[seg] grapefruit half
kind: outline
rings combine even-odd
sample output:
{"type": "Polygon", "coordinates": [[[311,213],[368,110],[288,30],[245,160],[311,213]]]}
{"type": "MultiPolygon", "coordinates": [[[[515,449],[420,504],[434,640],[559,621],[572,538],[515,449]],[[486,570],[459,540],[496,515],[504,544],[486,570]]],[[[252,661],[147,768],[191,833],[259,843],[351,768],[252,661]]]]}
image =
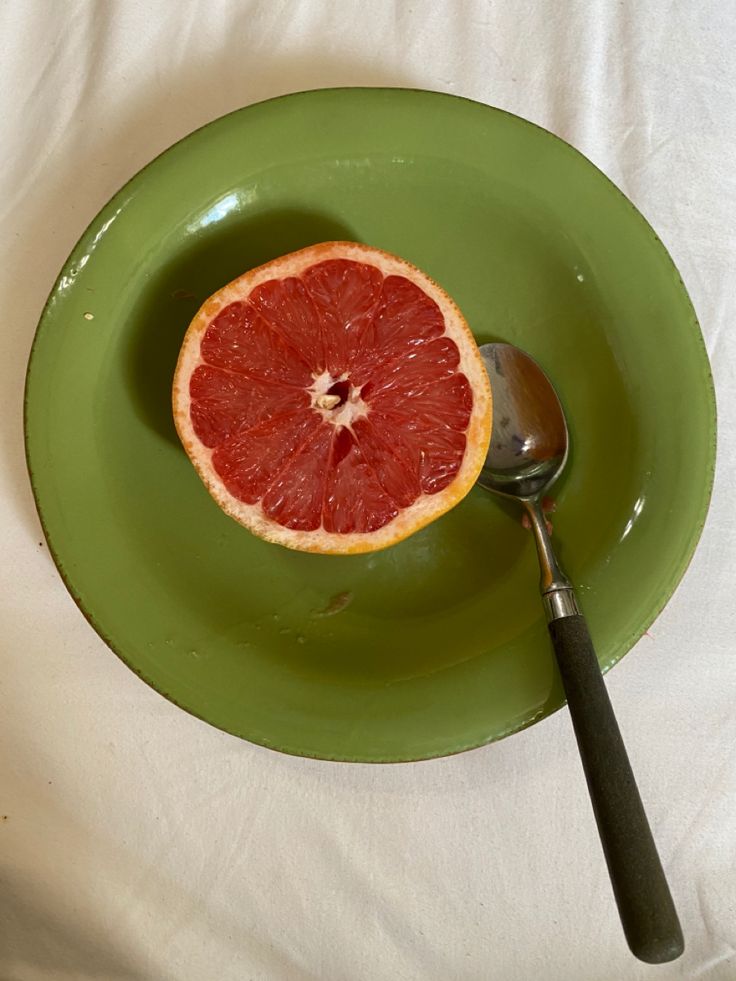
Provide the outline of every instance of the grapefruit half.
{"type": "Polygon", "coordinates": [[[471,490],[485,457],[491,433],[491,396],[489,382],[473,337],[457,306],[439,285],[405,260],[372,247],[352,242],[327,242],[286,255],[242,275],[211,296],[198,311],[184,336],[173,383],[173,416],[183,446],[212,497],[225,512],[261,538],[295,549],[324,553],[358,553],[385,548],[407,537],[457,504],[471,490]]]}

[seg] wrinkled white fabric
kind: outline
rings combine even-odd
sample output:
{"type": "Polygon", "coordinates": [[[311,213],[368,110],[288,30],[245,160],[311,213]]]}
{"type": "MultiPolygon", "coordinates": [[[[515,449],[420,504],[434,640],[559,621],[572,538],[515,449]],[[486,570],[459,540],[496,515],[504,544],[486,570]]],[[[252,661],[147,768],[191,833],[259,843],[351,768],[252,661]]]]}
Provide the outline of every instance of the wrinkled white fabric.
{"type": "Polygon", "coordinates": [[[736,442],[736,5],[722,0],[393,0],[200,0],[4,0],[0,5],[0,266],[1,603],[0,697],[0,978],[4,981],[313,981],[599,981],[688,978],[728,981],[736,977],[736,608],[734,601],[736,442]],[[142,684],[99,640],[71,602],[41,541],[23,461],[21,417],[24,367],[38,316],[56,273],[84,226],[120,185],[173,140],[235,107],[288,91],[347,84],[421,86],[460,94],[528,116],[576,145],[619,184],[649,218],[675,258],[699,312],[720,396],[720,466],[709,523],[688,574],[658,623],[607,679],[683,921],[688,950],[679,962],[654,970],[633,960],[623,942],[566,712],[492,747],[441,761],[389,767],[343,766],[284,757],[226,736],[180,711],[142,684]]]}

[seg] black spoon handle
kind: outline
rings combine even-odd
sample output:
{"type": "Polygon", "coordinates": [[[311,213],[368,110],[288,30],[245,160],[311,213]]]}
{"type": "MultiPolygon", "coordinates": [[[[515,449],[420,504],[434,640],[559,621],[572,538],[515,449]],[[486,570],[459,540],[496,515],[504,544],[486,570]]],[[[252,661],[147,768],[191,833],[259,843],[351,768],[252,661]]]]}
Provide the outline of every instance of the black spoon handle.
{"type": "Polygon", "coordinates": [[[648,963],[661,963],[673,960],[682,955],[684,943],[679,921],[590,637],[583,615],[570,615],[549,621],[549,629],[570,712],[613,889],[627,942],[635,956],[648,963]]]}

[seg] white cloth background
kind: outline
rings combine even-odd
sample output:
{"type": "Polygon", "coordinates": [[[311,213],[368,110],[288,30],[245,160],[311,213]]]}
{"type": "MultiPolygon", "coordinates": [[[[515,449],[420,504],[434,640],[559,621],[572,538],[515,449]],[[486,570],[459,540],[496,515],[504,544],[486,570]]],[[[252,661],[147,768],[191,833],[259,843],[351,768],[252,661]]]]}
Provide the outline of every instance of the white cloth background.
{"type": "Polygon", "coordinates": [[[456,0],[213,0],[182,3],[128,0],[4,0],[0,5],[0,312],[1,559],[0,748],[0,978],[4,981],[244,981],[529,981],[700,978],[722,981],[736,977],[736,687],[733,490],[736,485],[736,5],[722,0],[456,0]],[[619,927],[566,712],[498,744],[447,760],[386,767],[337,765],[289,758],[240,742],[186,715],[141,683],[97,638],[66,593],[42,542],[24,467],[21,416],[24,369],[37,319],[56,273],[83,228],[117,188],[170,142],[232,108],[291,90],[352,84],[424,87],[461,94],[527,116],[577,145],[635,201],[670,248],[698,309],[719,390],[720,460],[713,507],[701,545],[681,587],[651,632],[607,679],[683,921],[688,951],[675,965],[649,969],[629,956],[619,927]]]}

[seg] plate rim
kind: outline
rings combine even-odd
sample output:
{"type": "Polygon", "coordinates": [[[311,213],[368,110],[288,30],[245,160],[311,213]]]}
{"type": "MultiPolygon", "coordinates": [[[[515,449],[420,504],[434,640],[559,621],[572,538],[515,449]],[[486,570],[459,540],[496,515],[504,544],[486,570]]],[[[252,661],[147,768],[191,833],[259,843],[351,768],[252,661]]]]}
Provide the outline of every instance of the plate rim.
{"type": "Polygon", "coordinates": [[[311,88],[281,94],[241,106],[207,121],[176,140],[156,154],[119,186],[86,225],[70,250],[51,286],[37,322],[26,365],[23,395],[23,433],[24,455],[35,507],[51,557],[64,586],[84,618],[104,644],[147,686],[189,715],[229,736],[288,756],[341,763],[368,764],[390,764],[420,762],[450,757],[495,743],[555,715],[566,703],[564,697],[553,707],[547,705],[541,710],[484,739],[460,743],[453,749],[423,754],[405,753],[387,757],[356,754],[330,755],[276,743],[264,737],[237,733],[207,719],[195,709],[183,705],[144,674],[107,635],[85,604],[69,577],[48,528],[32,462],[31,438],[28,424],[29,390],[37,348],[63,279],[82,244],[106,211],[118,204],[128,188],[140,179],[160,159],[216,124],[255,109],[283,101],[328,94],[377,93],[407,93],[469,104],[482,110],[505,116],[561,144],[597,172],[625,203],[659,249],[680,287],[692,313],[690,328],[695,340],[703,376],[703,393],[708,410],[707,466],[699,511],[690,531],[687,547],[678,566],[641,629],[621,638],[617,653],[600,667],[604,675],[623,659],[647,632],[669,603],[686,575],[701,540],[712,502],[717,460],[718,422],[717,398],[711,365],[697,312],[679,270],[666,246],[644,214],[610,177],[579,149],[547,128],[513,112],[467,97],[437,90],[405,86],[380,86],[338,86],[311,88]]]}

